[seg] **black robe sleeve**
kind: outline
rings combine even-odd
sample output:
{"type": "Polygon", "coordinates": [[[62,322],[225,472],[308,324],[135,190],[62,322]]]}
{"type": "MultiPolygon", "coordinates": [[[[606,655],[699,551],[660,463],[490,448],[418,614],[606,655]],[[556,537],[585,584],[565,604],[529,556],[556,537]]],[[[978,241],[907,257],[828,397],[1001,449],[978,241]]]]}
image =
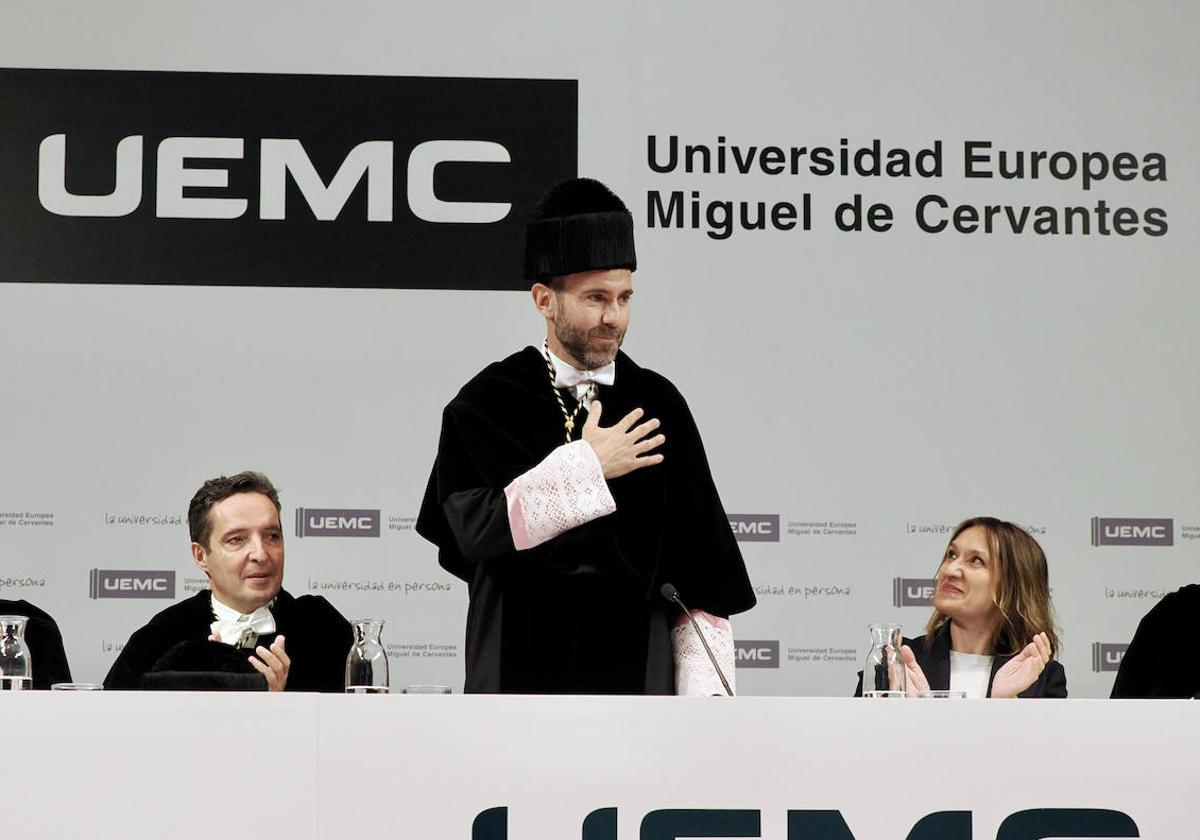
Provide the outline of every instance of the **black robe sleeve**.
{"type": "Polygon", "coordinates": [[[205,638],[210,616],[209,593],[205,590],[193,597],[167,608],[154,616],[148,623],[134,632],[125,644],[104,680],[105,690],[139,690],[141,679],[167,651],[180,642],[191,639],[200,640],[205,638]]]}
{"type": "MultiPolygon", "coordinates": [[[[344,691],[346,659],[353,642],[351,625],[328,600],[321,596],[308,595],[289,599],[287,607],[283,608],[283,591],[279,596],[278,625],[285,638],[285,648],[291,660],[286,691],[311,691],[335,693],[344,691]]],[[[271,639],[265,637],[259,642],[269,644],[271,639]]]]}
{"type": "Polygon", "coordinates": [[[743,559],[715,484],[698,427],[686,402],[673,385],[663,379],[663,387],[669,389],[670,401],[662,410],[665,433],[672,437],[672,446],[667,455],[677,462],[667,478],[664,519],[675,526],[666,536],[664,549],[665,559],[659,574],[660,579],[675,584],[687,606],[725,617],[748,610],[757,603],[743,559]]]}
{"type": "Polygon", "coordinates": [[[508,522],[507,502],[502,488],[523,471],[521,463],[512,467],[515,472],[505,480],[498,464],[488,462],[489,437],[503,435],[500,429],[481,429],[478,422],[470,423],[470,408],[457,401],[444,409],[436,462],[431,473],[417,523],[417,532],[438,546],[440,566],[459,578],[470,583],[479,564],[516,551],[508,522]]]}
{"type": "Polygon", "coordinates": [[[158,651],[150,636],[150,627],[143,627],[133,633],[110,668],[103,682],[104,688],[108,690],[132,690],[138,688],[141,677],[168,648],[158,651]]]}
{"type": "Polygon", "coordinates": [[[1166,601],[1165,597],[1142,618],[1121,661],[1110,696],[1115,699],[1150,698],[1161,696],[1156,674],[1160,669],[1157,662],[1162,644],[1162,606],[1166,601]]]}
{"type": "Polygon", "coordinates": [[[1165,596],[1143,617],[1121,661],[1111,694],[1111,698],[1190,698],[1200,693],[1200,668],[1194,665],[1194,656],[1189,648],[1190,628],[1200,607],[1200,585],[1192,584],[1165,596]]]}
{"type": "Polygon", "coordinates": [[[1068,697],[1066,676],[1064,666],[1056,660],[1051,660],[1045,667],[1042,673],[1032,686],[1019,694],[1020,698],[1047,698],[1064,699],[1068,697]]]}

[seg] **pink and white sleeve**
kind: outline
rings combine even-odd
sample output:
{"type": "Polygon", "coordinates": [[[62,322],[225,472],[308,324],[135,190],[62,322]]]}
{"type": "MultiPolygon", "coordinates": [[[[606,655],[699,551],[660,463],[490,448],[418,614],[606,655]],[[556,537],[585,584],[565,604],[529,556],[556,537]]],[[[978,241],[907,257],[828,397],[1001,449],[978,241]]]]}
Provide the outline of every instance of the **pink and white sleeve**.
{"type": "MultiPolygon", "coordinates": [[[[725,696],[725,690],[690,621],[681,614],[672,632],[672,643],[675,662],[676,694],[683,696],[725,696]]],[[[691,610],[692,614],[703,633],[732,690],[736,694],[734,638],[729,620],[700,610],[691,610]]]]}
{"type": "Polygon", "coordinates": [[[590,444],[582,440],[560,445],[537,465],[511,482],[505,489],[509,523],[516,550],[527,550],[543,543],[573,528],[614,512],[616,505],[603,475],[603,470],[590,444]]]}

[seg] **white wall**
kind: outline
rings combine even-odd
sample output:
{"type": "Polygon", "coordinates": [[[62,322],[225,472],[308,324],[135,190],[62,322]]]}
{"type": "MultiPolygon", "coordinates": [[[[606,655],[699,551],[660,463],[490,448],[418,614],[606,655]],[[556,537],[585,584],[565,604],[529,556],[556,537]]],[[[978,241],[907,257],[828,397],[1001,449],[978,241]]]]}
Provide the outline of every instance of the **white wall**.
{"type": "MultiPolygon", "coordinates": [[[[856,536],[792,535],[744,547],[761,606],[735,623],[739,638],[780,641],[782,668],[742,670],[738,685],[749,694],[840,694],[851,690],[870,620],[897,619],[916,632],[928,611],[891,606],[892,579],[931,577],[946,538],[919,529],[988,513],[1033,526],[1049,557],[1072,694],[1106,696],[1113,675],[1092,672],[1092,643],[1123,643],[1159,593],[1196,580],[1197,456],[1194,444],[1197,218],[1195,39],[1199,15],[1192,4],[833,4],[441,4],[416,8],[387,3],[113,3],[95,7],[9,2],[0,13],[0,55],[7,67],[566,78],[579,80],[579,172],[604,179],[628,201],[638,223],[637,305],[627,350],[642,363],[672,377],[692,402],[729,512],[778,514],[784,522],[852,521],[856,536]],[[946,173],[938,179],[652,173],[646,163],[647,135],[690,143],[801,146],[869,143],[918,149],[942,140],[946,173]],[[911,209],[928,192],[956,203],[1164,208],[1170,230],[1164,237],[921,233],[911,209]],[[1162,153],[1166,182],[1103,180],[1085,192],[1077,181],[962,178],[962,143],[980,138],[1002,149],[1162,153]],[[739,232],[720,242],[699,231],[646,229],[646,191],[678,189],[712,198],[774,202],[812,193],[813,230],[739,232]],[[1091,547],[1092,516],[1173,518],[1174,547],[1091,547]],[[857,193],[896,210],[889,233],[839,233],[830,222],[833,206],[857,193]],[[788,649],[853,649],[843,660],[788,661],[788,649]]],[[[414,517],[434,451],[440,408],[481,365],[539,337],[540,322],[523,293],[329,289],[248,289],[0,283],[0,512],[53,512],[53,527],[0,527],[0,597],[32,599],[60,619],[77,679],[101,680],[121,641],[165,602],[88,600],[87,569],[174,569],[194,581],[184,526],[108,525],[105,514],[180,514],[203,478],[248,467],[264,469],[283,489],[286,519],[293,506],[380,508],[386,529],[378,540],[290,540],[287,588],[299,595],[311,580],[399,583],[399,591],[329,593],[343,613],[385,615],[390,644],[460,645],[466,591],[436,567],[433,550],[410,530],[387,530],[388,519],[414,517]],[[404,592],[404,583],[449,584],[450,590],[404,592]]],[[[392,660],[397,682],[461,682],[461,660],[422,656],[392,660]]]]}

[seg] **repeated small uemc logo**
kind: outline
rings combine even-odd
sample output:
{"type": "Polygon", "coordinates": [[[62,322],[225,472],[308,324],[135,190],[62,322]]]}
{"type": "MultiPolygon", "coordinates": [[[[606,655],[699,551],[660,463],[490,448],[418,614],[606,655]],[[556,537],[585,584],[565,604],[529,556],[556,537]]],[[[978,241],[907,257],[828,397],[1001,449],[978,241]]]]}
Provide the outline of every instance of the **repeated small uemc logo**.
{"type": "Polygon", "coordinates": [[[780,514],[728,514],[728,520],[736,540],[748,542],[778,542],[780,538],[780,514]]]}
{"type": "Polygon", "coordinates": [[[174,599],[176,574],[174,570],[112,570],[92,569],[90,573],[89,592],[90,598],[151,598],[174,599]]]}
{"type": "Polygon", "coordinates": [[[919,606],[924,607],[932,606],[936,579],[915,579],[896,577],[893,581],[893,603],[895,607],[919,606]]]}
{"type": "Polygon", "coordinates": [[[1174,534],[1173,519],[1165,518],[1115,518],[1093,517],[1091,521],[1091,545],[1096,546],[1172,546],[1174,534]]]}
{"type": "Polygon", "coordinates": [[[780,642],[776,640],[736,640],[735,645],[735,667],[740,668],[769,668],[778,669],[780,665],[780,642]]]}
{"type": "Polygon", "coordinates": [[[296,537],[380,537],[380,509],[321,509],[300,507],[296,509],[296,537]]]}
{"type": "Polygon", "coordinates": [[[1093,672],[1109,672],[1118,670],[1123,657],[1129,645],[1122,643],[1103,643],[1097,642],[1092,645],[1093,672]]]}

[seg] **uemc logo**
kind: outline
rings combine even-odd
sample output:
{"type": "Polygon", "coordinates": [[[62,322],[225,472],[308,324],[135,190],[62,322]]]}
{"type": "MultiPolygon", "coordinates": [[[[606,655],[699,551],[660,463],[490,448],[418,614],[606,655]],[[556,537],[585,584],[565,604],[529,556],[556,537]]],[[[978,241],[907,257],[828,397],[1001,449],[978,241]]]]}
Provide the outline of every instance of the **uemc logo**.
{"type": "Polygon", "coordinates": [[[780,665],[780,642],[776,640],[736,640],[735,645],[735,664],[737,668],[765,668],[778,669],[780,665]]]}
{"type": "Polygon", "coordinates": [[[577,84],[574,80],[0,69],[5,122],[0,141],[0,219],[21,218],[22,226],[0,225],[0,248],[7,276],[57,282],[325,287],[524,289],[520,271],[525,220],[548,185],[577,173],[577,84]]]}
{"type": "Polygon", "coordinates": [[[380,537],[380,511],[376,509],[318,509],[301,507],[296,509],[296,537],[318,536],[333,537],[380,537]]]}
{"type": "Polygon", "coordinates": [[[1128,644],[1108,643],[1101,643],[1097,642],[1092,645],[1093,672],[1110,672],[1119,670],[1120,664],[1129,646],[1128,644]]]}
{"type": "Polygon", "coordinates": [[[154,598],[173,599],[175,595],[175,571],[145,570],[110,570],[94,569],[90,571],[89,598],[154,598]]]}
{"type": "Polygon", "coordinates": [[[919,606],[923,607],[932,606],[936,579],[915,579],[896,577],[893,581],[893,603],[895,607],[919,606]]]}
{"type": "MultiPolygon", "coordinates": [[[[394,142],[381,140],[364,141],[352,146],[327,184],[310,159],[300,138],[262,138],[259,142],[258,219],[286,220],[289,178],[317,221],[336,221],[362,181],[366,184],[366,219],[371,222],[393,222],[394,142]]],[[[207,160],[243,160],[247,141],[240,137],[165,137],[156,147],[157,175],[154,213],[159,218],[235,219],[245,215],[251,202],[245,197],[188,196],[190,188],[226,188],[230,174],[222,169],[191,167],[188,162],[207,160]]],[[[38,198],[42,208],[58,216],[123,217],[136,212],[143,200],[144,136],[140,134],[121,137],[115,148],[115,186],[109,194],[75,194],[66,187],[67,134],[59,132],[42,138],[38,152],[38,198]]],[[[446,201],[435,195],[435,171],[440,164],[511,163],[509,149],[494,141],[440,139],[420,142],[411,151],[407,160],[406,196],[409,209],[420,220],[435,223],[488,224],[502,221],[511,211],[511,202],[446,201]]]]}
{"type": "Polygon", "coordinates": [[[737,541],[756,542],[778,542],[780,538],[780,514],[728,514],[728,521],[737,541]]]}
{"type": "Polygon", "coordinates": [[[1123,546],[1173,546],[1173,519],[1153,518],[1113,518],[1093,517],[1091,521],[1091,545],[1096,546],[1110,545],[1123,546]]]}
{"type": "MultiPolygon", "coordinates": [[[[1135,838],[1140,836],[1138,826],[1127,813],[1110,809],[1040,807],[1007,814],[997,829],[996,840],[1038,840],[1055,837],[1090,838],[1135,838]]],[[[758,838],[762,836],[762,811],[755,809],[661,809],[650,811],[642,818],[637,836],[642,840],[674,840],[694,837],[717,838],[758,838]]],[[[809,809],[786,811],[786,840],[855,840],[856,836],[838,809],[809,809]]],[[[906,835],[907,840],[983,840],[973,830],[973,813],[968,810],[930,812],[917,820],[906,835]]],[[[471,830],[471,840],[508,840],[508,808],[501,805],[481,812],[474,819],[471,830]]],[[[608,807],[594,810],[584,818],[581,828],[581,840],[618,840],[618,808],[608,807]]],[[[905,825],[897,820],[889,837],[901,837],[905,825]]]]}

